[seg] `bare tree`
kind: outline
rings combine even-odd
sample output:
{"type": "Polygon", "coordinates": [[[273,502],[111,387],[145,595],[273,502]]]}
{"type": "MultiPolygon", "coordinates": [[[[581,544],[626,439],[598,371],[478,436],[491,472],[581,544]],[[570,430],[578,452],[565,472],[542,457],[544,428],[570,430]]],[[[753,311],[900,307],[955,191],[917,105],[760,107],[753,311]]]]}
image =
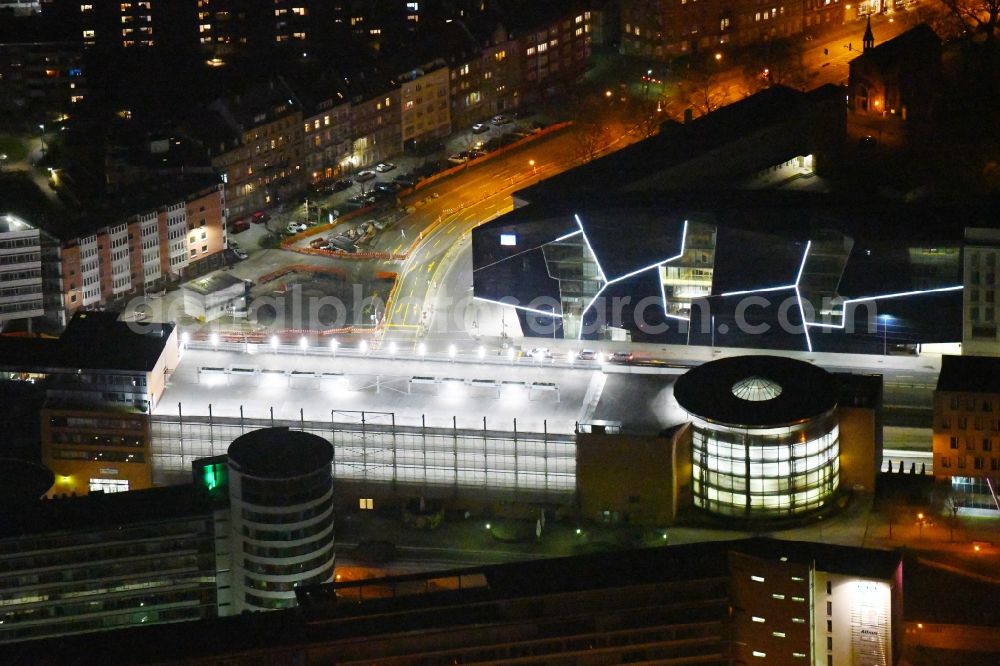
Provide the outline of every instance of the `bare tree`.
{"type": "Polygon", "coordinates": [[[684,73],[679,86],[681,95],[702,115],[710,113],[721,107],[726,103],[728,95],[726,88],[723,84],[721,74],[710,64],[693,65],[684,73]]]}
{"type": "Polygon", "coordinates": [[[984,33],[987,42],[992,43],[1000,26],[1000,0],[941,0],[942,4],[972,32],[984,33]]]}
{"type": "Polygon", "coordinates": [[[658,134],[661,123],[665,120],[660,101],[641,98],[630,98],[624,109],[624,123],[630,130],[645,139],[658,134]]]}
{"type": "Polygon", "coordinates": [[[593,97],[588,97],[577,105],[577,117],[572,130],[576,155],[583,162],[589,162],[596,158],[609,139],[608,119],[610,114],[604,101],[593,97]]]}

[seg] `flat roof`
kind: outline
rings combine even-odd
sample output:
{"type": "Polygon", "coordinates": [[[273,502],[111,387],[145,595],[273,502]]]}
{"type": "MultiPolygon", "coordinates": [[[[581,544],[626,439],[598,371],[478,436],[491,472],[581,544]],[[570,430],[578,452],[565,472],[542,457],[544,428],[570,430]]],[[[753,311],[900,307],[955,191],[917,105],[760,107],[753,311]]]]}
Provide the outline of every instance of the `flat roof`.
{"type": "Polygon", "coordinates": [[[230,288],[237,284],[241,285],[245,285],[245,281],[234,276],[228,272],[218,271],[207,276],[201,277],[184,284],[183,289],[188,290],[201,295],[206,295],[230,288]]]}
{"type": "Polygon", "coordinates": [[[0,369],[17,372],[44,372],[57,369],[68,370],[109,370],[151,372],[162,354],[174,327],[173,323],[159,323],[141,324],[119,321],[117,312],[78,312],[71,320],[63,334],[58,338],[31,338],[0,336],[0,369]]]}
{"type": "Polygon", "coordinates": [[[240,472],[251,476],[277,479],[303,476],[330,465],[333,459],[333,446],[326,440],[316,435],[300,431],[293,431],[286,427],[275,427],[255,430],[242,435],[232,442],[228,450],[229,459],[238,466],[240,472]]]}
{"type": "Polygon", "coordinates": [[[208,495],[192,483],[116,493],[93,493],[83,496],[58,499],[44,499],[18,505],[17,511],[8,511],[0,523],[0,539],[16,538],[28,535],[79,530],[90,532],[97,530],[197,516],[211,517],[212,503],[208,495]]]}
{"type": "Polygon", "coordinates": [[[686,411],[709,422],[740,427],[774,427],[792,424],[821,415],[837,406],[838,388],[833,376],[825,370],[809,363],[785,357],[762,355],[730,357],[709,362],[693,368],[677,379],[674,388],[674,395],[677,401],[686,411]]]}
{"type": "MultiPolygon", "coordinates": [[[[58,637],[0,646],[0,653],[11,663],[40,663],[54,654],[85,654],[94,662],[108,661],[123,664],[173,661],[229,654],[261,654],[268,651],[323,646],[335,658],[337,642],[421,631],[439,631],[500,623],[504,618],[484,613],[482,603],[629,587],[659,583],[729,580],[729,555],[733,551],[760,558],[784,558],[805,564],[815,561],[819,571],[890,579],[900,563],[899,552],[760,538],[754,538],[510,563],[304,587],[297,590],[299,608],[196,621],[127,628],[110,632],[58,637]],[[365,587],[435,590],[432,581],[452,577],[486,582],[458,590],[434,591],[359,601],[338,594],[365,587]]],[[[542,616],[565,617],[565,609],[553,608],[542,616]]],[[[724,613],[726,597],[717,598],[724,613]]]]}
{"type": "Polygon", "coordinates": [[[941,367],[936,390],[941,391],[970,392],[977,393],[1000,393],[1000,357],[946,355],[942,357],[941,367]]]}

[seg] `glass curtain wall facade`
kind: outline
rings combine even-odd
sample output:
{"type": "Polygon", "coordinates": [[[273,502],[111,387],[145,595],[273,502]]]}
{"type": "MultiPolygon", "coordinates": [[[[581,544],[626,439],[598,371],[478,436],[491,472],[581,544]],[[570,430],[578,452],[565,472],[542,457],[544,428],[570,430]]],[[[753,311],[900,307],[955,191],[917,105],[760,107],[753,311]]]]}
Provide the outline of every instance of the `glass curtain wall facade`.
{"type": "Polygon", "coordinates": [[[772,517],[796,515],[819,508],[832,496],[839,484],[839,429],[835,411],[831,412],[803,424],[784,428],[746,429],[733,428],[695,420],[693,435],[693,492],[695,505],[717,514],[747,517],[772,517]]]}

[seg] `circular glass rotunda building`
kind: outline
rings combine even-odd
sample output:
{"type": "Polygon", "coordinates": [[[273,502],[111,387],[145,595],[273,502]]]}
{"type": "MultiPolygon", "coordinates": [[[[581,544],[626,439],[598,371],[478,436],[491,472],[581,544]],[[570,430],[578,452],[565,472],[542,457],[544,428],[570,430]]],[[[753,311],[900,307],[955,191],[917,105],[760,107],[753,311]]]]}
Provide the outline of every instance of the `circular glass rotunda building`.
{"type": "Polygon", "coordinates": [[[818,508],[829,500],[839,486],[839,435],[836,380],[828,372],[809,363],[777,356],[741,356],[717,360],[696,367],[679,377],[674,386],[674,397],[692,419],[692,491],[695,505],[719,515],[756,518],[769,518],[798,515],[818,508]]]}

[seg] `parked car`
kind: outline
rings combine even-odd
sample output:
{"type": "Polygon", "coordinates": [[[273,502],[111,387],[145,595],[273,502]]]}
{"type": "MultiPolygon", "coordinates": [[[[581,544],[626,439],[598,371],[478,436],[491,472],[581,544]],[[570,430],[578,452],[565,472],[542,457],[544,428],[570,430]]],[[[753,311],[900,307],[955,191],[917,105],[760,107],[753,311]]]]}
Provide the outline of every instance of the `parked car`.
{"type": "Polygon", "coordinates": [[[385,173],[393,170],[397,168],[395,164],[388,162],[381,162],[375,166],[375,170],[380,173],[385,173]]]}
{"type": "Polygon", "coordinates": [[[448,157],[448,162],[455,164],[463,164],[469,160],[468,152],[462,151],[464,152],[454,154],[448,157]]]}
{"type": "Polygon", "coordinates": [[[270,217],[266,212],[262,211],[258,211],[253,213],[251,220],[254,224],[258,224],[265,223],[269,221],[270,217]]]}
{"type": "Polygon", "coordinates": [[[310,242],[310,247],[316,249],[320,249],[327,244],[327,240],[321,237],[315,239],[310,242]]]}
{"type": "Polygon", "coordinates": [[[597,360],[597,352],[593,350],[587,349],[582,349],[577,355],[577,359],[582,360],[587,360],[591,361],[593,360],[597,360]]]}
{"type": "Polygon", "coordinates": [[[399,174],[393,178],[393,182],[397,183],[403,187],[412,187],[416,184],[417,180],[412,176],[404,174],[399,174]]]}
{"type": "Polygon", "coordinates": [[[237,234],[245,231],[250,228],[250,222],[246,219],[239,219],[241,220],[236,220],[229,223],[229,232],[233,234],[237,234]]]}
{"type": "Polygon", "coordinates": [[[484,156],[488,153],[482,150],[472,150],[467,151],[468,159],[476,159],[484,156]]]}
{"type": "Polygon", "coordinates": [[[347,189],[353,185],[354,181],[349,178],[344,178],[336,181],[331,184],[328,189],[332,193],[338,192],[347,189]]]}
{"type": "Polygon", "coordinates": [[[631,363],[634,359],[634,353],[627,351],[616,351],[611,354],[609,360],[615,363],[631,363]]]}
{"type": "Polygon", "coordinates": [[[296,234],[306,230],[307,226],[305,224],[292,222],[287,225],[285,229],[286,233],[291,234],[296,234]]]}
{"type": "Polygon", "coordinates": [[[491,128],[487,124],[483,123],[476,123],[471,128],[473,133],[478,134],[487,132],[491,128]]]}
{"type": "Polygon", "coordinates": [[[235,256],[240,260],[244,260],[248,258],[248,253],[242,249],[237,246],[233,247],[231,246],[230,248],[235,256]]]}
{"type": "Polygon", "coordinates": [[[492,124],[498,126],[511,123],[512,119],[508,116],[501,114],[499,114],[494,116],[491,120],[492,124]]]}
{"type": "Polygon", "coordinates": [[[379,220],[374,220],[373,224],[376,230],[381,231],[387,228],[390,224],[388,220],[381,219],[379,220]]]}
{"type": "Polygon", "coordinates": [[[374,179],[378,176],[374,171],[368,170],[364,170],[359,172],[355,176],[355,180],[358,182],[366,182],[374,179]]]}
{"type": "Polygon", "coordinates": [[[380,192],[395,193],[399,189],[399,185],[394,182],[379,182],[374,188],[376,192],[380,192]]]}
{"type": "Polygon", "coordinates": [[[530,350],[529,354],[534,360],[540,361],[545,359],[552,358],[552,354],[550,348],[541,347],[537,347],[530,350]]]}
{"type": "Polygon", "coordinates": [[[353,253],[358,249],[350,239],[343,235],[339,235],[329,239],[329,250],[353,253]]]}

